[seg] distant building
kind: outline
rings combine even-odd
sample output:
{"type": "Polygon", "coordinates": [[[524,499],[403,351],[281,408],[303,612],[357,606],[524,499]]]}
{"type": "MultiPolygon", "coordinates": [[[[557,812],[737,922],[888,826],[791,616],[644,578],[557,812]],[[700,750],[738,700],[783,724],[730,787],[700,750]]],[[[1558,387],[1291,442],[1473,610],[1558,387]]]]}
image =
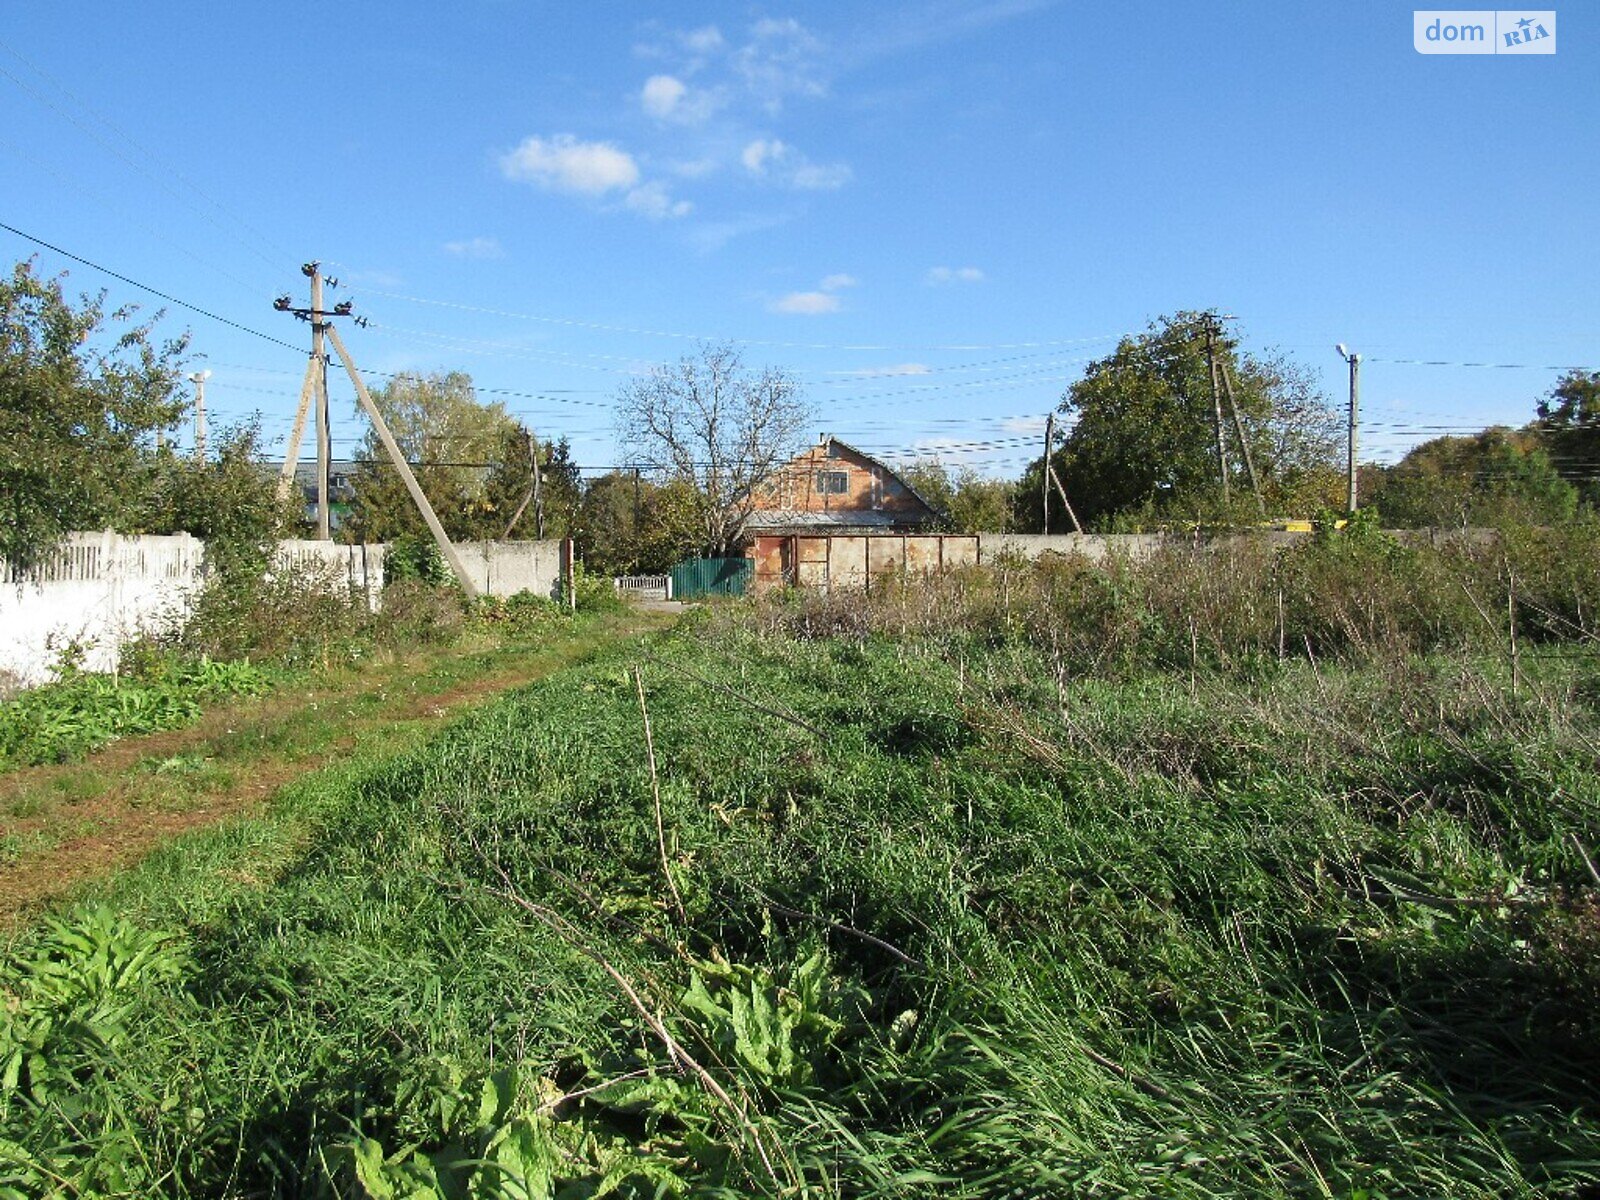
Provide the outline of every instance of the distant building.
{"type": "Polygon", "coordinates": [[[789,462],[757,491],[756,508],[745,525],[746,539],[793,535],[899,533],[923,531],[934,524],[940,515],[895,471],[877,459],[829,435],[789,462]]]}
{"type": "MultiPolygon", "coordinates": [[[[329,460],[329,488],[330,530],[336,530],[342,525],[356,496],[354,481],[359,464],[352,460],[329,460]]],[[[317,518],[317,463],[313,460],[297,462],[294,474],[294,483],[303,500],[305,521],[314,525],[317,518]]],[[[282,461],[261,464],[268,473],[276,480],[282,472],[282,461]]]]}
{"type": "MultiPolygon", "coordinates": [[[[817,573],[807,569],[806,555],[819,553],[830,564],[834,546],[850,559],[849,581],[864,583],[875,557],[868,547],[891,552],[895,562],[901,562],[907,541],[943,541],[912,536],[929,532],[941,515],[896,472],[881,461],[833,437],[827,436],[784,466],[756,493],[757,507],[746,523],[741,552],[752,561],[754,587],[761,588],[787,583],[813,583],[817,573]]],[[[844,580],[846,575],[823,567],[822,576],[844,580]]]]}

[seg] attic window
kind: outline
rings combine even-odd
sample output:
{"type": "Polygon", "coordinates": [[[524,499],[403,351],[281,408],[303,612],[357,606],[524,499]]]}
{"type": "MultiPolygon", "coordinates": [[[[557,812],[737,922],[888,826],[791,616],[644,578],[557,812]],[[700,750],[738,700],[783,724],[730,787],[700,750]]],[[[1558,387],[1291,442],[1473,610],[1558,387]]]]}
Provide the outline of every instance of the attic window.
{"type": "Polygon", "coordinates": [[[825,495],[836,494],[842,495],[848,492],[848,473],[843,471],[823,471],[817,473],[816,488],[818,493],[825,495]]]}

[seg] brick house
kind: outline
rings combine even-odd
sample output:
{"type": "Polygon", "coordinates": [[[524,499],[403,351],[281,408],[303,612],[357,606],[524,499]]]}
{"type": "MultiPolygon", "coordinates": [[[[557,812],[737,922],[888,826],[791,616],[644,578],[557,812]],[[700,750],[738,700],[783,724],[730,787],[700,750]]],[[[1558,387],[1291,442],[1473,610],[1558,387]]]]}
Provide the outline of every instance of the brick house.
{"type": "Polygon", "coordinates": [[[889,536],[926,533],[936,522],[940,514],[891,468],[875,458],[831,436],[826,436],[790,461],[757,491],[755,508],[744,527],[743,554],[754,560],[757,582],[794,578],[796,546],[799,539],[889,536]]]}

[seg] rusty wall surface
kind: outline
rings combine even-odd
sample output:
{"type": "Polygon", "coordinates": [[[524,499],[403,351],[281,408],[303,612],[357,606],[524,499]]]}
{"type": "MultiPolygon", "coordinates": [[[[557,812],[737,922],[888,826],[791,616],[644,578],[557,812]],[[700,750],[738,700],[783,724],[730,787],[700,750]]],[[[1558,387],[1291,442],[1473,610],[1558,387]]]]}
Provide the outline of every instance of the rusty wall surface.
{"type": "Polygon", "coordinates": [[[978,563],[978,540],[973,535],[764,535],[754,539],[750,555],[755,563],[755,590],[787,585],[823,590],[831,588],[870,588],[875,580],[933,574],[978,563]]]}

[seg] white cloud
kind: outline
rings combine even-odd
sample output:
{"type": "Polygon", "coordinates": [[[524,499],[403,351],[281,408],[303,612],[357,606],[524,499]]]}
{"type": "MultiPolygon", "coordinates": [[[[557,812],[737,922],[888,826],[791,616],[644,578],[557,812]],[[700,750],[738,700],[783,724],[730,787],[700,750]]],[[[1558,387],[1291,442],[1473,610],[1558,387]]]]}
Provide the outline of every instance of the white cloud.
{"type": "Polygon", "coordinates": [[[670,119],[688,91],[687,85],[672,75],[652,75],[645,83],[641,92],[641,103],[648,114],[659,119],[670,119]]]}
{"type": "Polygon", "coordinates": [[[791,293],[774,301],[768,306],[770,311],[787,314],[810,315],[818,315],[836,312],[840,309],[840,299],[836,294],[820,291],[791,293]]]}
{"type": "Polygon", "coordinates": [[[722,88],[692,88],[674,75],[659,74],[650,77],[641,89],[640,103],[646,113],[657,120],[689,125],[702,123],[720,107],[725,99],[722,88]]]}
{"type": "Polygon", "coordinates": [[[732,54],[730,61],[733,71],[753,97],[769,112],[778,112],[786,98],[794,96],[815,98],[826,94],[827,89],[821,65],[823,44],[794,18],[777,19],[764,18],[751,27],[752,40],[732,54]]]}
{"type": "Polygon", "coordinates": [[[1003,419],[1000,426],[1005,431],[1018,434],[1031,435],[1042,434],[1046,427],[1048,418],[1044,416],[1015,416],[1003,419]]]}
{"type": "Polygon", "coordinates": [[[529,136],[514,150],[501,157],[501,172],[509,179],[534,183],[544,189],[590,195],[601,195],[609,191],[633,188],[638,182],[640,173],[637,163],[629,153],[605,142],[583,142],[568,133],[547,138],[529,136]]]}
{"type": "Polygon", "coordinates": [[[741,153],[741,161],[747,170],[754,174],[764,174],[769,163],[779,163],[789,155],[789,148],[781,141],[774,139],[756,139],[747,144],[741,153]]]}
{"type": "Polygon", "coordinates": [[[686,32],[680,35],[680,40],[685,49],[694,54],[701,55],[709,55],[721,50],[725,44],[723,36],[717,26],[710,25],[686,32]]]}
{"type": "Polygon", "coordinates": [[[840,163],[824,165],[806,163],[795,168],[789,180],[794,187],[805,190],[834,190],[842,186],[852,178],[853,172],[847,164],[840,163]]]}
{"type": "Polygon", "coordinates": [[[713,157],[702,157],[697,159],[673,161],[667,164],[667,169],[682,179],[697,179],[702,178],[716,171],[720,164],[713,157]]]}
{"type": "Polygon", "coordinates": [[[673,199],[665,185],[658,181],[653,181],[630,190],[624,199],[625,207],[652,220],[675,219],[686,216],[692,211],[693,205],[687,200],[673,199]]]}
{"type": "Polygon", "coordinates": [[[928,375],[932,369],[925,364],[912,362],[906,363],[846,371],[840,373],[851,376],[873,378],[928,375]]]}
{"type": "Polygon", "coordinates": [[[947,266],[939,266],[929,269],[924,280],[929,286],[936,286],[957,283],[981,283],[985,278],[984,272],[980,269],[973,267],[952,268],[947,266]]]}
{"type": "Polygon", "coordinates": [[[823,165],[811,163],[804,154],[779,139],[758,138],[747,143],[741,152],[740,160],[750,174],[801,190],[835,190],[850,180],[852,172],[848,165],[842,163],[823,165]]]}
{"type": "Polygon", "coordinates": [[[822,291],[829,292],[855,286],[859,283],[856,278],[846,273],[836,273],[824,277],[819,286],[822,291]]]}
{"type": "Polygon", "coordinates": [[[468,239],[445,242],[442,247],[445,253],[461,258],[482,260],[487,259],[495,259],[503,257],[503,248],[496,238],[478,236],[468,239]]]}

